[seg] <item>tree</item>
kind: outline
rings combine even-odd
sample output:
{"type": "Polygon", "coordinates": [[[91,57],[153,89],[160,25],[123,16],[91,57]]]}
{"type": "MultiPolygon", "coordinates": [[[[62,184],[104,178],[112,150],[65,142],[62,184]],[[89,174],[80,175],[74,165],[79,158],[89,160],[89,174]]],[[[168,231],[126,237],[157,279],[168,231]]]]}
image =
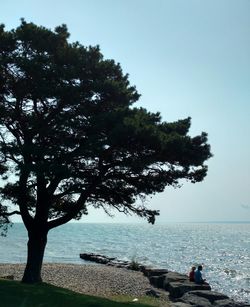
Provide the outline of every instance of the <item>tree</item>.
{"type": "Polygon", "coordinates": [[[130,85],[127,75],[123,74],[120,65],[111,60],[104,59],[98,47],[84,47],[78,42],[70,43],[66,25],[56,27],[54,31],[21,20],[21,25],[11,31],[5,31],[3,24],[0,28],[0,172],[2,177],[0,213],[2,226],[6,226],[12,215],[17,214],[21,216],[28,233],[28,258],[22,282],[31,283],[41,281],[41,268],[49,230],[66,223],[73,219],[79,219],[87,212],[88,206],[101,207],[108,213],[113,208],[126,214],[133,213],[154,223],[158,211],[148,209],[144,201],[147,196],[164,190],[166,186],[179,186],[180,180],[185,179],[195,183],[203,180],[207,172],[207,166],[203,163],[211,156],[206,133],[193,137],[188,136],[191,120],[190,118],[170,123],[163,122],[159,113],[150,113],[146,109],[131,107],[140,98],[135,87],[130,85]]]}

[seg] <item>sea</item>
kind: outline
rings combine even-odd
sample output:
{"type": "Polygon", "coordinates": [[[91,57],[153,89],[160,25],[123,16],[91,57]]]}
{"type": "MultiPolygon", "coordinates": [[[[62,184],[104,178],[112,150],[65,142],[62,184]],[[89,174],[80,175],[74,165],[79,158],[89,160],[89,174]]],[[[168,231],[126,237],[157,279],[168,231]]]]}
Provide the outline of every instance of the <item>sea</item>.
{"type": "MultiPolygon", "coordinates": [[[[137,224],[89,223],[68,223],[49,232],[47,248],[43,262],[85,264],[92,264],[80,259],[79,253],[96,253],[124,260],[134,261],[157,268],[164,268],[182,273],[187,274],[193,265],[203,264],[203,276],[210,284],[213,290],[223,293],[240,302],[250,303],[250,223],[173,223],[150,225],[145,222],[137,224]]],[[[27,233],[22,223],[16,223],[9,229],[7,237],[0,237],[0,263],[25,263],[27,253],[27,233]]]]}

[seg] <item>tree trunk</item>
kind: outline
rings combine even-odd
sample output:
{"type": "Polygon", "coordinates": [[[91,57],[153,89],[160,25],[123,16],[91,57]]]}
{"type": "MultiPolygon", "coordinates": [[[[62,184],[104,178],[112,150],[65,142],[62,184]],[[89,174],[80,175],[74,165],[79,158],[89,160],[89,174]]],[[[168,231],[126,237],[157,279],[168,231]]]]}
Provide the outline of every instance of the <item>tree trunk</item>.
{"type": "Polygon", "coordinates": [[[34,234],[34,229],[33,231],[29,233],[29,238],[27,246],[28,248],[28,254],[26,267],[24,273],[22,280],[22,282],[27,283],[33,283],[42,282],[41,274],[41,270],[43,261],[44,253],[47,241],[47,232],[35,232],[34,234]]]}

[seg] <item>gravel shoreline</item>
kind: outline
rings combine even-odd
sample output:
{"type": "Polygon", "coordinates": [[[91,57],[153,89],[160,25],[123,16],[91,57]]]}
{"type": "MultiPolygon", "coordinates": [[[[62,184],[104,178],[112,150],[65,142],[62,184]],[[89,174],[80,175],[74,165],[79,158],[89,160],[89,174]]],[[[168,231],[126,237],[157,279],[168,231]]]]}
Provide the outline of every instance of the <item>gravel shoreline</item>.
{"type": "MultiPolygon", "coordinates": [[[[102,265],[85,265],[69,264],[43,263],[42,274],[43,281],[53,285],[65,288],[81,293],[104,297],[108,297],[116,295],[127,295],[137,297],[144,296],[147,289],[152,288],[147,278],[142,273],[125,269],[102,265]]],[[[7,275],[13,275],[15,280],[21,280],[25,265],[23,264],[0,264],[0,276],[7,275]]]]}

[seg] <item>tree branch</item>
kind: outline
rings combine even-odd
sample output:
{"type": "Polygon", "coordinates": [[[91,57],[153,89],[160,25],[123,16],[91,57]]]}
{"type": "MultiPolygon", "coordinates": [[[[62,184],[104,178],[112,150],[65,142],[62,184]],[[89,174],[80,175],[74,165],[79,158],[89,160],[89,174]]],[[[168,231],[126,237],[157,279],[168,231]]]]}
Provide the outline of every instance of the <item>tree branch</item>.
{"type": "Polygon", "coordinates": [[[17,215],[21,215],[21,212],[16,210],[12,212],[1,213],[2,216],[11,216],[17,214],[17,215]]]}
{"type": "Polygon", "coordinates": [[[48,222],[48,229],[51,229],[64,224],[68,222],[76,216],[83,207],[89,195],[89,193],[85,193],[82,193],[74,206],[68,213],[63,216],[59,218],[48,222]]]}

